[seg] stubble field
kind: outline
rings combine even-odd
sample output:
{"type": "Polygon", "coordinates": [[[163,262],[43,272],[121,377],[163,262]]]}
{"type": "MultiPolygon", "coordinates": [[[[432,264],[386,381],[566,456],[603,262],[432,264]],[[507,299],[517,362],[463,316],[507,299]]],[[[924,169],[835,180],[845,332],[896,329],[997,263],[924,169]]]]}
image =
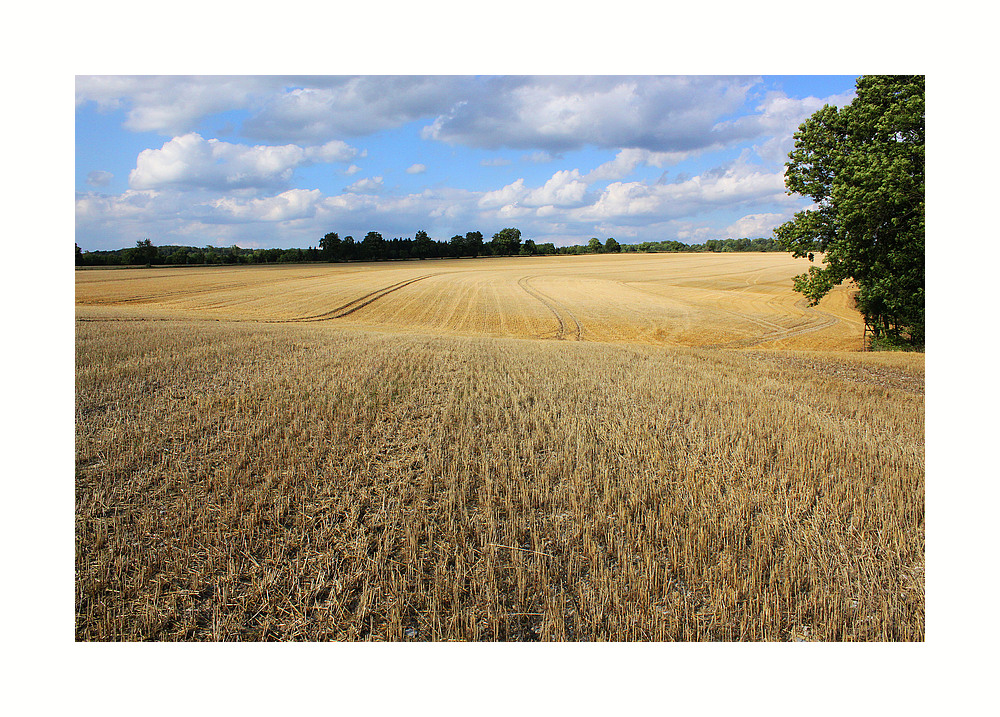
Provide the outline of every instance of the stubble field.
{"type": "Polygon", "coordinates": [[[779,253],[519,258],[372,264],[77,271],[76,498],[76,628],[78,640],[921,640],[924,634],[923,355],[860,353],[862,323],[843,288],[810,310],[789,285],[806,264],[779,253]]]}

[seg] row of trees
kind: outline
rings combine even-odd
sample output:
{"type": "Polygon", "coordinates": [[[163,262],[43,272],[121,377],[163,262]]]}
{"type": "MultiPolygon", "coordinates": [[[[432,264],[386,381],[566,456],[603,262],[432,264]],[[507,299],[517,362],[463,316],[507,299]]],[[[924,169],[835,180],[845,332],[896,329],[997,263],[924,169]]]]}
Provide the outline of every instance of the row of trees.
{"type": "Polygon", "coordinates": [[[602,242],[594,236],[587,244],[557,247],[552,243],[537,244],[531,239],[522,240],[519,229],[509,227],[494,235],[492,241],[486,242],[479,231],[454,236],[448,241],[434,241],[422,230],[413,238],[396,238],[385,240],[378,232],[370,232],[358,243],[350,235],[341,239],[337,233],[329,233],[320,240],[318,247],[283,249],[246,249],[235,246],[218,248],[213,246],[201,248],[173,245],[155,246],[148,238],[127,249],[84,252],[76,245],[76,266],[142,265],[203,265],[291,263],[321,261],[365,261],[498,256],[565,255],[630,252],[686,252],[779,251],[783,248],[773,238],[709,240],[703,244],[688,245],[677,241],[647,242],[623,245],[611,237],[602,242]]]}
{"type": "Polygon", "coordinates": [[[316,248],[302,249],[244,249],[236,246],[219,248],[212,246],[200,248],[174,245],[154,246],[149,238],[136,243],[135,247],[117,250],[82,251],[78,245],[76,249],[76,266],[154,265],[208,265],[317,261],[321,259],[319,252],[316,248]]]}
{"type": "Polygon", "coordinates": [[[556,247],[552,243],[537,245],[532,239],[522,240],[520,230],[516,228],[505,228],[493,235],[491,241],[486,241],[481,232],[475,231],[456,235],[446,241],[432,240],[424,230],[418,231],[413,238],[396,238],[385,240],[379,232],[369,232],[359,243],[351,236],[340,237],[336,232],[328,233],[319,242],[320,259],[328,261],[367,261],[498,256],[549,254],[557,253],[556,247]]]}

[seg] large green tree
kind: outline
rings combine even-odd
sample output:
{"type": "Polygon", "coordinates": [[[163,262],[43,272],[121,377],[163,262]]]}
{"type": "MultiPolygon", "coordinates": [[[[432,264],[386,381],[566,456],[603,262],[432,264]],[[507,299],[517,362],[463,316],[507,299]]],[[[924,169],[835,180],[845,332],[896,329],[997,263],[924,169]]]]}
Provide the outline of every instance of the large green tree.
{"type": "Polygon", "coordinates": [[[330,232],[320,239],[319,244],[322,258],[328,261],[332,261],[339,257],[341,246],[341,240],[337,232],[330,232]]]}
{"type": "Polygon", "coordinates": [[[416,232],[414,239],[414,249],[417,256],[422,259],[430,256],[433,250],[433,241],[424,229],[416,232]]]}
{"type": "Polygon", "coordinates": [[[806,296],[814,306],[836,285],[851,279],[858,287],[857,305],[876,338],[922,345],[924,341],[925,125],[924,76],[865,76],[858,79],[856,99],[842,109],[827,105],[802,124],[794,136],[795,144],[786,166],[785,184],[789,192],[811,197],[817,208],[797,213],[793,219],[774,230],[777,240],[797,257],[820,258],[824,266],[814,266],[794,280],[795,289],[806,296]]]}
{"type": "Polygon", "coordinates": [[[521,243],[521,233],[519,229],[515,228],[505,228],[493,235],[492,243],[494,254],[500,256],[518,254],[521,243]]]}
{"type": "Polygon", "coordinates": [[[136,264],[145,264],[147,267],[151,265],[157,256],[157,249],[152,243],[150,239],[147,238],[136,242],[136,247],[132,249],[129,258],[129,263],[136,264]]]}

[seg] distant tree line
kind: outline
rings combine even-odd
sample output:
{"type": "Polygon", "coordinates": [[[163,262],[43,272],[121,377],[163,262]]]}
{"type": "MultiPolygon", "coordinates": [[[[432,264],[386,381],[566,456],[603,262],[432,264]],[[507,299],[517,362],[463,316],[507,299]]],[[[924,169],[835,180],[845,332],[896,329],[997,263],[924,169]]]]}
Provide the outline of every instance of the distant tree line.
{"type": "Polygon", "coordinates": [[[494,256],[566,255],[629,252],[744,252],[782,251],[780,245],[773,238],[708,240],[703,244],[688,245],[677,241],[649,242],[623,245],[610,236],[603,242],[594,236],[587,244],[557,247],[552,243],[537,244],[531,239],[523,239],[518,228],[504,228],[487,241],[479,230],[455,236],[445,242],[431,239],[425,231],[418,231],[413,238],[384,239],[380,233],[371,230],[360,242],[348,235],[342,238],[335,231],[320,238],[318,247],[282,249],[249,249],[236,246],[224,247],[207,246],[202,248],[176,245],[154,246],[149,238],[138,242],[135,247],[115,250],[84,251],[76,245],[76,266],[155,265],[222,265],[318,262],[377,261],[494,256]]]}
{"type": "Polygon", "coordinates": [[[631,252],[776,252],[784,250],[775,239],[766,238],[712,239],[700,244],[689,245],[678,241],[670,240],[658,242],[643,242],[635,244],[621,244],[611,237],[602,244],[598,238],[591,238],[587,245],[560,247],[558,253],[568,254],[631,252]]]}

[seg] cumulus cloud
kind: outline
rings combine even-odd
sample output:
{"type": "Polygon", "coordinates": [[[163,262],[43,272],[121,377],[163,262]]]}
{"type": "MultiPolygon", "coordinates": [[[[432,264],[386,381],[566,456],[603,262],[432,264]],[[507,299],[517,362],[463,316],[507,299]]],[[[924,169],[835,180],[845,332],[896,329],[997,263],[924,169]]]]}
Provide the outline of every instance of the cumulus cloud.
{"type": "Polygon", "coordinates": [[[614,182],[608,185],[593,204],[573,210],[569,213],[576,219],[601,221],[609,218],[640,217],[654,215],[664,218],[673,218],[708,211],[715,208],[736,206],[749,202],[781,202],[786,200],[783,172],[777,171],[770,172],[741,162],[736,162],[729,166],[712,170],[684,181],[667,184],[648,184],[644,182],[614,182]]]}
{"type": "MultiPolygon", "coordinates": [[[[723,118],[741,110],[760,77],[605,77],[461,77],[457,76],[265,77],[144,77],[100,76],[77,78],[77,105],[92,102],[102,109],[125,109],[127,130],[150,131],[176,136],[195,130],[208,115],[239,109],[250,114],[239,129],[244,137],[271,143],[318,144],[337,137],[366,135],[426,118],[434,121],[423,129],[423,137],[452,144],[495,149],[503,147],[533,150],[522,159],[529,161],[551,161],[554,154],[587,146],[672,153],[697,151],[755,139],[787,134],[825,102],[842,105],[853,97],[853,92],[825,98],[792,99],[780,92],[767,93],[751,115],[730,120],[723,118]]],[[[781,149],[762,145],[762,152],[781,149]]]]}
{"type": "Polygon", "coordinates": [[[137,132],[151,131],[173,136],[183,134],[195,128],[206,115],[249,106],[256,98],[279,89],[284,82],[281,78],[244,76],[239,77],[210,76],[206,77],[186,76],[78,76],[76,82],[76,106],[92,101],[104,110],[126,108],[125,128],[137,132]]]}
{"type": "Polygon", "coordinates": [[[728,236],[736,238],[748,237],[753,238],[770,236],[774,228],[792,218],[792,212],[785,213],[768,213],[748,214],[728,226],[726,230],[728,236]]]}
{"type": "Polygon", "coordinates": [[[633,148],[628,148],[619,151],[614,159],[601,165],[585,175],[584,180],[590,182],[605,180],[617,180],[625,178],[641,165],[653,166],[658,168],[679,163],[694,153],[688,152],[653,152],[649,150],[633,148]]]}
{"type": "Polygon", "coordinates": [[[340,194],[325,196],[318,190],[293,189],[266,196],[250,197],[231,192],[220,195],[214,190],[129,190],[113,197],[92,192],[77,195],[77,242],[88,248],[129,246],[138,238],[151,235],[156,243],[244,243],[249,236],[259,246],[313,246],[329,230],[359,236],[373,229],[387,236],[411,236],[417,228],[426,228],[437,239],[478,229],[488,236],[505,226],[516,226],[530,239],[576,244],[590,236],[611,236],[632,241],[675,239],[688,242],[731,236],[759,236],[801,207],[802,201],[784,195],[781,175],[739,162],[671,184],[661,185],[642,182],[614,182],[591,196],[577,170],[557,172],[540,187],[528,187],[522,178],[491,192],[442,187],[400,195],[382,189],[382,176],[363,180],[340,194]],[[733,222],[732,207],[753,207],[741,218],[733,222]]]}
{"type": "Polygon", "coordinates": [[[587,185],[580,177],[579,170],[561,170],[557,172],[541,187],[530,192],[523,201],[528,206],[542,206],[546,205],[563,206],[574,206],[581,203],[586,193],[587,185]]]}
{"type": "Polygon", "coordinates": [[[77,194],[75,206],[77,222],[118,220],[132,218],[142,218],[150,216],[149,211],[156,209],[154,203],[158,196],[158,192],[127,190],[119,195],[108,195],[93,193],[77,194]]]}
{"type": "Polygon", "coordinates": [[[720,117],[735,111],[743,105],[749,89],[758,82],[757,78],[722,77],[502,77],[485,79],[476,102],[458,103],[423,130],[424,136],[449,143],[487,148],[510,147],[543,150],[552,153],[575,149],[588,145],[606,148],[641,148],[653,151],[691,151],[717,143],[711,132],[720,117]]]}
{"type": "Polygon", "coordinates": [[[343,174],[348,175],[346,176],[351,176],[361,171],[361,168],[356,165],[352,164],[344,170],[343,169],[343,174]]]}
{"type": "Polygon", "coordinates": [[[361,179],[345,188],[344,192],[359,194],[367,194],[379,192],[383,186],[383,176],[376,176],[374,177],[361,179]]]}
{"type": "Polygon", "coordinates": [[[320,146],[311,146],[304,149],[305,158],[310,162],[315,163],[332,163],[347,162],[359,155],[359,151],[342,141],[336,140],[332,140],[320,146]]]}
{"type": "Polygon", "coordinates": [[[232,219],[241,222],[279,222],[306,218],[313,215],[322,196],[320,190],[311,190],[293,189],[271,197],[245,199],[225,198],[214,200],[210,205],[232,219]]]}
{"type": "Polygon", "coordinates": [[[306,142],[339,135],[359,136],[398,126],[414,120],[443,113],[468,96],[475,83],[474,78],[444,76],[436,77],[401,76],[369,76],[359,77],[324,78],[321,84],[311,77],[301,86],[287,89],[270,97],[259,112],[244,124],[243,131],[247,136],[265,140],[306,142]]]}
{"type": "Polygon", "coordinates": [[[357,150],[340,141],[332,141],[320,146],[302,147],[295,145],[272,146],[262,145],[252,146],[233,144],[215,139],[205,139],[195,132],[170,139],[159,149],[146,149],[139,154],[135,168],[129,175],[129,186],[134,189],[154,189],[168,187],[235,189],[280,187],[289,181],[295,168],[315,163],[345,162],[357,155],[357,150]]]}
{"type": "Polygon", "coordinates": [[[478,203],[481,208],[492,209],[520,205],[526,207],[542,207],[548,205],[563,207],[580,205],[586,195],[587,185],[581,178],[578,170],[558,170],[542,187],[532,188],[526,187],[522,177],[498,190],[484,193],[478,203]]]}
{"type": "Polygon", "coordinates": [[[105,171],[90,171],[87,176],[87,183],[88,185],[97,187],[106,186],[110,183],[114,176],[112,173],[105,171]]]}
{"type": "Polygon", "coordinates": [[[499,189],[487,192],[480,198],[478,203],[480,207],[487,209],[500,207],[517,203],[526,196],[530,190],[525,187],[523,178],[519,178],[514,182],[499,189]]]}
{"type": "Polygon", "coordinates": [[[139,132],[151,131],[175,137],[194,130],[207,115],[234,110],[249,110],[253,115],[243,124],[242,133],[252,139],[274,142],[308,144],[343,135],[365,135],[421,118],[441,114],[469,95],[469,89],[477,85],[474,77],[365,76],[361,77],[325,76],[299,77],[264,76],[79,76],[76,83],[76,105],[94,102],[101,110],[122,109],[126,111],[125,129],[139,132]]]}
{"type": "Polygon", "coordinates": [[[724,143],[767,137],[768,139],[756,148],[762,158],[772,161],[784,161],[793,145],[792,135],[801,123],[825,105],[844,106],[853,100],[856,93],[852,90],[845,93],[819,98],[811,96],[804,98],[791,98],[781,92],[773,91],[766,94],[763,100],[755,108],[755,112],[736,119],[718,122],[711,131],[724,143]]]}
{"type": "Polygon", "coordinates": [[[526,154],[521,156],[521,161],[533,163],[547,163],[551,162],[555,159],[552,154],[546,151],[538,151],[526,154]]]}
{"type": "Polygon", "coordinates": [[[406,173],[411,174],[420,174],[426,172],[426,166],[420,163],[416,163],[405,169],[406,173]]]}

